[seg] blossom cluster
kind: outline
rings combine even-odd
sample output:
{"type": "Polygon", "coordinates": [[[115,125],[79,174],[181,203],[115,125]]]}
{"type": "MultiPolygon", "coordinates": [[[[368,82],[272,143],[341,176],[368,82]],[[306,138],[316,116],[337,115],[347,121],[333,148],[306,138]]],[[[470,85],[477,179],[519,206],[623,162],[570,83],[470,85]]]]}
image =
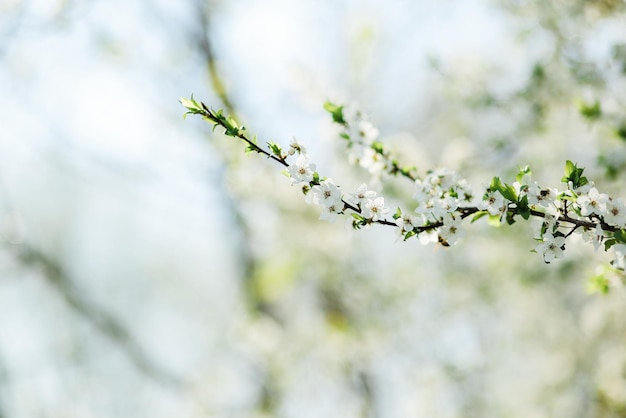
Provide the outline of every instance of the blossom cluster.
{"type": "Polygon", "coordinates": [[[373,146],[377,142],[380,132],[369,120],[366,114],[359,110],[357,106],[353,104],[343,109],[346,129],[344,133],[344,138],[348,140],[349,155],[348,158],[350,163],[358,165],[366,169],[375,177],[379,177],[386,168],[388,164],[387,158],[373,146]]]}
{"type": "Polygon", "coordinates": [[[378,179],[385,174],[405,177],[413,183],[415,188],[413,208],[409,211],[396,210],[391,219],[385,217],[391,210],[385,205],[385,198],[364,183],[351,192],[345,193],[331,178],[321,177],[310,159],[304,144],[296,139],[292,140],[286,153],[277,143],[267,142],[267,148],[262,148],[244,134],[245,128],[237,125],[234,120],[210,109],[192,98],[180,100],[191,114],[198,114],[217,126],[223,127],[226,135],[241,139],[248,144],[248,150],[263,154],[284,166],[292,184],[300,186],[307,202],[321,207],[320,219],[334,222],[339,215],[350,213],[353,227],[359,229],[375,223],[395,227],[404,240],[416,236],[422,244],[437,243],[443,246],[453,245],[464,235],[463,220],[471,215],[473,222],[487,215],[494,222],[513,224],[519,217],[528,221],[531,217],[541,219],[536,235],[537,244],[533,251],[540,254],[547,264],[563,256],[567,239],[576,232],[597,250],[603,245],[605,251],[612,249],[614,255],[611,264],[619,270],[626,270],[626,203],[599,191],[583,174],[584,169],[567,160],[565,167],[565,176],[560,180],[566,187],[562,190],[543,186],[532,180],[530,168],[526,167],[520,170],[514,182],[508,185],[495,176],[490,185],[476,193],[466,180],[456,173],[446,169],[431,170],[420,178],[412,167],[401,167],[379,140],[379,130],[354,106],[347,107],[326,103],[325,108],[331,113],[333,120],[343,128],[340,137],[347,141],[350,161],[364,168],[378,179]]]}
{"type": "Polygon", "coordinates": [[[344,197],[339,187],[329,178],[319,179],[319,174],[315,171],[316,165],[310,162],[306,149],[302,143],[295,139],[291,143],[288,155],[298,154],[296,161],[287,167],[287,173],[291,179],[293,185],[302,185],[303,192],[306,196],[306,203],[322,206],[322,212],[319,219],[334,222],[339,214],[350,208],[361,214],[363,219],[369,223],[380,221],[389,210],[385,205],[384,197],[377,197],[377,193],[365,184],[360,185],[355,191],[344,197]]]}
{"type": "Polygon", "coordinates": [[[604,193],[600,193],[592,183],[588,183],[580,187],[574,187],[571,180],[564,191],[548,188],[540,188],[535,182],[530,186],[520,189],[520,196],[526,193],[529,197],[529,203],[537,201],[545,208],[545,217],[538,232],[540,244],[534,250],[542,255],[547,263],[562,257],[565,246],[565,239],[575,232],[579,232],[583,240],[592,244],[596,252],[603,244],[606,250],[612,248],[614,253],[613,266],[623,270],[625,266],[626,244],[623,231],[626,227],[626,205],[623,199],[619,198],[615,199],[604,193]]]}
{"type": "Polygon", "coordinates": [[[583,170],[568,160],[562,181],[567,187],[562,191],[549,187],[544,187],[531,179],[531,170],[527,167],[521,169],[512,185],[503,184],[498,177],[494,178],[490,186],[482,191],[482,199],[475,203],[473,192],[467,181],[452,171],[441,169],[431,171],[422,179],[407,169],[402,170],[378,138],[378,131],[354,106],[344,107],[328,103],[324,106],[333,115],[333,120],[344,128],[340,136],[348,141],[348,147],[353,149],[357,145],[361,159],[353,157],[355,151],[351,151],[351,162],[367,168],[372,173],[372,167],[376,168],[375,174],[403,175],[414,181],[416,186],[414,214],[404,214],[399,210],[395,213],[396,224],[405,239],[417,234],[421,243],[438,242],[445,246],[454,244],[458,238],[464,235],[461,222],[464,217],[475,213],[474,220],[486,215],[501,222],[514,223],[517,215],[527,220],[532,216],[543,218],[537,236],[538,245],[532,250],[542,255],[545,262],[549,263],[563,256],[566,239],[577,231],[586,242],[592,242],[596,251],[603,243],[606,250],[613,249],[614,255],[612,266],[624,270],[626,263],[626,204],[622,198],[615,199],[599,191],[582,175],[583,170]],[[369,159],[363,164],[362,159],[372,155],[376,156],[377,165],[369,159]]]}
{"type": "Polygon", "coordinates": [[[348,152],[348,161],[365,169],[370,173],[372,182],[378,183],[383,173],[388,172],[405,176],[413,180],[417,177],[413,176],[414,167],[400,167],[397,160],[393,159],[390,152],[384,149],[384,145],[379,139],[380,131],[373,125],[368,116],[353,103],[347,106],[339,106],[326,101],[324,108],[331,113],[334,122],[338,124],[343,128],[340,137],[346,141],[348,152]]]}

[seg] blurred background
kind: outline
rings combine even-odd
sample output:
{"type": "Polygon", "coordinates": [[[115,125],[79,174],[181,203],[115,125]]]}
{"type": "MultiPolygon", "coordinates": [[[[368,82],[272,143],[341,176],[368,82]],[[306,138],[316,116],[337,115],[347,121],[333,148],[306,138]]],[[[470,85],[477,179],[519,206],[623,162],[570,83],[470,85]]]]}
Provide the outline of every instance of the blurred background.
{"type": "MultiPolygon", "coordinates": [[[[602,191],[626,197],[626,3],[619,0],[467,0],[463,1],[355,0],[144,0],[0,0],[0,417],[626,417],[626,301],[620,274],[606,269],[609,259],[586,243],[570,242],[564,260],[547,265],[533,252],[535,227],[528,221],[496,229],[481,221],[468,226],[465,238],[452,248],[421,246],[416,239],[403,243],[390,227],[353,232],[345,219],[328,225],[269,160],[243,153],[243,145],[225,137],[198,118],[183,119],[179,97],[189,95],[232,114],[263,142],[270,139],[286,146],[294,135],[305,143],[320,172],[348,190],[370,180],[368,172],[346,166],[346,153],[322,105],[328,99],[345,104],[356,100],[381,130],[382,138],[404,164],[415,164],[421,173],[440,166],[458,171],[479,190],[496,174],[510,180],[520,167],[529,163],[538,182],[558,188],[565,159],[577,161],[602,191]],[[610,278],[611,290],[607,295],[590,292],[590,283],[601,273],[610,278]]],[[[389,206],[410,208],[414,185],[401,179],[390,179],[382,190],[389,206]]]]}

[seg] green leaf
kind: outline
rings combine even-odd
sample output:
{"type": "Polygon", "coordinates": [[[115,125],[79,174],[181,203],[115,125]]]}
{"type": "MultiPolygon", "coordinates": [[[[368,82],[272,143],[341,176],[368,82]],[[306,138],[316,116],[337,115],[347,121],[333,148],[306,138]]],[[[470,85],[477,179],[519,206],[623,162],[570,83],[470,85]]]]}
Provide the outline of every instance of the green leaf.
{"type": "Polygon", "coordinates": [[[565,175],[565,177],[568,178],[574,173],[576,169],[576,165],[570,160],[567,160],[565,166],[565,171],[564,169],[565,175]]]}
{"type": "Polygon", "coordinates": [[[355,219],[359,221],[364,221],[365,219],[364,217],[357,213],[351,213],[351,216],[355,219]]]}
{"type": "Polygon", "coordinates": [[[626,230],[619,230],[615,232],[614,233],[613,235],[616,241],[622,243],[626,243],[626,230]]]}
{"type": "Polygon", "coordinates": [[[506,221],[508,225],[511,225],[515,223],[516,222],[514,218],[515,214],[514,212],[507,212],[506,215],[506,221]]]}
{"type": "Polygon", "coordinates": [[[365,225],[367,224],[367,219],[362,216],[356,213],[351,213],[351,215],[354,219],[352,223],[353,229],[357,230],[361,228],[365,225]]]}
{"type": "Polygon", "coordinates": [[[510,185],[505,185],[503,189],[499,191],[506,199],[514,202],[517,201],[517,193],[514,187],[510,185]]]}
{"type": "Polygon", "coordinates": [[[201,106],[193,99],[193,93],[190,98],[191,99],[187,99],[183,97],[180,98],[180,103],[185,107],[191,111],[192,110],[200,110],[201,106]]]}
{"type": "Polygon", "coordinates": [[[404,236],[404,242],[413,236],[417,235],[418,234],[414,231],[416,230],[410,230],[412,231],[408,231],[404,236]]]}
{"type": "Polygon", "coordinates": [[[518,208],[518,212],[522,217],[523,219],[527,220],[530,218],[531,212],[528,203],[528,199],[527,195],[525,195],[520,199],[518,200],[517,204],[518,208]]]}
{"type": "Polygon", "coordinates": [[[497,191],[506,199],[513,202],[517,201],[517,193],[514,187],[501,182],[500,178],[496,176],[492,180],[491,184],[489,188],[493,191],[497,191]]]}
{"type": "Polygon", "coordinates": [[[272,153],[280,158],[282,158],[282,149],[279,145],[272,141],[268,141],[267,144],[272,153]]]}
{"type": "Polygon", "coordinates": [[[530,218],[531,214],[531,212],[529,208],[527,207],[525,208],[520,208],[519,213],[522,217],[524,220],[528,220],[530,218]]]}
{"type": "Polygon", "coordinates": [[[399,206],[393,216],[393,219],[400,219],[398,218],[402,217],[402,212],[399,206]]]}
{"type": "Polygon", "coordinates": [[[488,215],[488,212],[486,211],[479,211],[481,212],[477,212],[472,218],[470,223],[474,223],[475,222],[483,217],[488,215]]]}
{"type": "Polygon", "coordinates": [[[502,188],[503,187],[501,181],[499,177],[495,176],[496,177],[493,177],[492,181],[489,187],[491,191],[500,191],[502,188]]]}
{"type": "Polygon", "coordinates": [[[331,101],[326,101],[323,106],[325,110],[331,113],[334,122],[337,123],[344,125],[346,124],[346,122],[343,115],[343,106],[336,105],[330,102],[331,101]]]}
{"type": "Polygon", "coordinates": [[[576,164],[569,160],[567,160],[566,163],[564,173],[565,171],[565,176],[560,181],[566,184],[571,181],[574,189],[576,189],[587,184],[588,184],[588,179],[582,175],[584,171],[584,168],[578,168],[576,164]]]}
{"type": "Polygon", "coordinates": [[[604,245],[605,251],[608,251],[611,247],[617,243],[617,241],[613,238],[612,238],[604,241],[604,245]]]}

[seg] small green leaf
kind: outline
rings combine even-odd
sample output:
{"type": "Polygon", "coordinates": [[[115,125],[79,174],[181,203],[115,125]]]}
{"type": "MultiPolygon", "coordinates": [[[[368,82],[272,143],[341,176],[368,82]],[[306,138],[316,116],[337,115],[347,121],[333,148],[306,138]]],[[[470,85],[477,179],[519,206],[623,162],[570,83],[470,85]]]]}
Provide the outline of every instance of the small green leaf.
{"type": "Polygon", "coordinates": [[[282,149],[279,145],[272,141],[268,141],[267,144],[272,153],[280,158],[282,158],[282,149]]]}
{"type": "Polygon", "coordinates": [[[355,213],[351,213],[351,215],[355,220],[360,221],[364,221],[365,219],[364,217],[359,214],[355,213]]]}
{"type": "Polygon", "coordinates": [[[514,219],[515,213],[513,212],[507,212],[506,215],[506,221],[508,225],[511,225],[515,223],[517,221],[514,219]]]}
{"type": "Polygon", "coordinates": [[[522,216],[523,219],[528,220],[531,214],[531,212],[528,203],[528,199],[527,195],[525,195],[520,199],[518,200],[517,205],[518,209],[518,213],[522,216]]]}
{"type": "Polygon", "coordinates": [[[470,223],[473,223],[477,221],[483,217],[488,215],[488,212],[486,211],[479,211],[481,212],[477,212],[472,218],[470,223]]]}
{"type": "Polygon", "coordinates": [[[615,232],[614,233],[613,235],[616,241],[622,243],[626,243],[626,230],[619,230],[615,232]]]}
{"type": "Polygon", "coordinates": [[[190,110],[197,110],[201,109],[200,105],[193,99],[193,93],[190,98],[191,99],[187,99],[183,97],[180,98],[180,103],[185,107],[190,110]]]}
{"type": "Polygon", "coordinates": [[[584,171],[584,168],[578,168],[576,164],[569,160],[567,160],[566,163],[564,173],[565,171],[565,176],[561,180],[561,182],[566,183],[572,182],[573,189],[576,189],[587,184],[588,184],[588,179],[582,175],[584,171]]]}
{"type": "Polygon", "coordinates": [[[393,216],[393,219],[400,219],[398,218],[402,217],[402,212],[400,207],[399,206],[393,216]]]}
{"type": "Polygon", "coordinates": [[[501,182],[500,178],[496,176],[492,180],[491,184],[488,188],[493,191],[497,191],[506,199],[513,202],[517,201],[517,193],[514,187],[501,182]]]}
{"type": "Polygon", "coordinates": [[[565,171],[564,169],[565,175],[565,177],[568,178],[573,174],[576,169],[576,165],[570,160],[567,160],[565,166],[565,171]]]}
{"type": "Polygon", "coordinates": [[[416,233],[415,230],[410,230],[412,231],[408,231],[404,236],[404,242],[413,236],[417,235],[417,231],[416,233]]]}
{"type": "Polygon", "coordinates": [[[514,187],[510,185],[504,185],[503,189],[500,190],[500,192],[505,199],[506,197],[506,199],[514,202],[517,201],[517,193],[514,187]]]}
{"type": "Polygon", "coordinates": [[[612,238],[604,241],[604,245],[605,251],[608,251],[611,247],[617,243],[617,241],[613,238],[612,238]]]}
{"type": "Polygon", "coordinates": [[[337,123],[344,125],[346,124],[346,122],[343,115],[343,106],[336,105],[330,102],[330,101],[326,101],[323,106],[325,110],[331,113],[334,122],[337,123]]]}
{"type": "Polygon", "coordinates": [[[493,177],[492,181],[489,187],[490,190],[495,191],[500,191],[503,187],[501,181],[499,177],[495,176],[496,177],[493,177]]]}

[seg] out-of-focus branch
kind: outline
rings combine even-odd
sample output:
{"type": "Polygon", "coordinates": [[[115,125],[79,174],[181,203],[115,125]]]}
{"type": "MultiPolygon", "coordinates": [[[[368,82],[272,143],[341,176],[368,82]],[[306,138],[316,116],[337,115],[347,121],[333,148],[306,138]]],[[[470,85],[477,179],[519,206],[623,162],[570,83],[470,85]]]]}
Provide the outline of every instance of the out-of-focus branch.
{"type": "Polygon", "coordinates": [[[213,46],[210,41],[210,26],[209,15],[207,11],[209,3],[205,0],[198,0],[197,3],[199,22],[200,36],[196,36],[195,40],[202,55],[206,61],[207,69],[212,88],[223,104],[226,111],[234,117],[236,117],[236,109],[228,93],[224,82],[218,70],[217,61],[214,51],[213,46]]]}
{"type": "Polygon", "coordinates": [[[82,297],[79,291],[58,262],[49,257],[42,252],[24,244],[14,246],[17,258],[25,265],[40,269],[44,277],[61,296],[67,304],[71,308],[83,318],[91,323],[107,338],[120,347],[131,362],[143,373],[153,379],[164,384],[177,386],[182,383],[181,379],[175,376],[170,372],[163,369],[149,360],[141,346],[137,343],[128,329],[110,313],[82,297]]]}
{"type": "MultiPolygon", "coordinates": [[[[83,318],[91,323],[107,338],[117,345],[138,370],[156,381],[166,384],[177,386],[182,383],[180,378],[161,368],[148,359],[144,351],[136,341],[128,329],[110,313],[82,297],[72,280],[59,262],[36,248],[23,241],[18,237],[8,237],[4,236],[1,242],[7,250],[12,251],[16,258],[25,266],[38,269],[42,272],[44,277],[61,296],[68,306],[83,318]]],[[[13,211],[4,186],[0,181],[0,196],[4,199],[5,214],[13,211]]]]}
{"type": "MultiPolygon", "coordinates": [[[[256,314],[260,313],[277,319],[270,306],[258,297],[253,281],[258,273],[259,262],[252,247],[250,238],[252,234],[251,228],[236,201],[233,191],[226,186],[224,179],[231,161],[232,157],[222,153],[221,155],[223,162],[220,168],[218,184],[227,210],[231,214],[234,226],[238,229],[239,233],[238,241],[239,245],[238,260],[241,267],[241,280],[249,307],[256,314]]],[[[194,40],[206,62],[209,79],[214,92],[222,103],[225,110],[233,117],[237,118],[236,107],[230,96],[218,69],[217,60],[211,41],[209,5],[209,0],[197,0],[198,14],[197,12],[200,35],[194,36],[194,40]]],[[[266,370],[260,383],[261,396],[258,402],[258,408],[264,414],[274,414],[280,397],[280,392],[277,387],[271,365],[266,364],[266,370]]]]}
{"type": "MultiPolygon", "coordinates": [[[[241,267],[241,279],[246,291],[248,304],[254,312],[258,312],[275,317],[268,306],[255,295],[253,282],[258,270],[258,263],[251,245],[251,229],[241,211],[231,190],[226,187],[224,179],[233,157],[221,152],[221,156],[224,161],[218,172],[218,185],[223,198],[222,200],[226,206],[227,212],[231,214],[234,224],[239,232],[239,255],[238,260],[241,267]]],[[[209,79],[213,90],[222,103],[225,110],[236,119],[236,106],[230,96],[218,68],[216,55],[211,41],[210,20],[210,2],[206,0],[197,0],[198,32],[192,35],[192,41],[195,42],[202,56],[206,62],[209,79]]]]}
{"type": "Polygon", "coordinates": [[[17,4],[14,11],[10,10],[7,12],[5,9],[3,12],[5,16],[4,18],[7,22],[3,25],[4,27],[0,34],[0,61],[4,58],[13,40],[17,35],[25,17],[28,1],[22,1],[17,4]]]}

